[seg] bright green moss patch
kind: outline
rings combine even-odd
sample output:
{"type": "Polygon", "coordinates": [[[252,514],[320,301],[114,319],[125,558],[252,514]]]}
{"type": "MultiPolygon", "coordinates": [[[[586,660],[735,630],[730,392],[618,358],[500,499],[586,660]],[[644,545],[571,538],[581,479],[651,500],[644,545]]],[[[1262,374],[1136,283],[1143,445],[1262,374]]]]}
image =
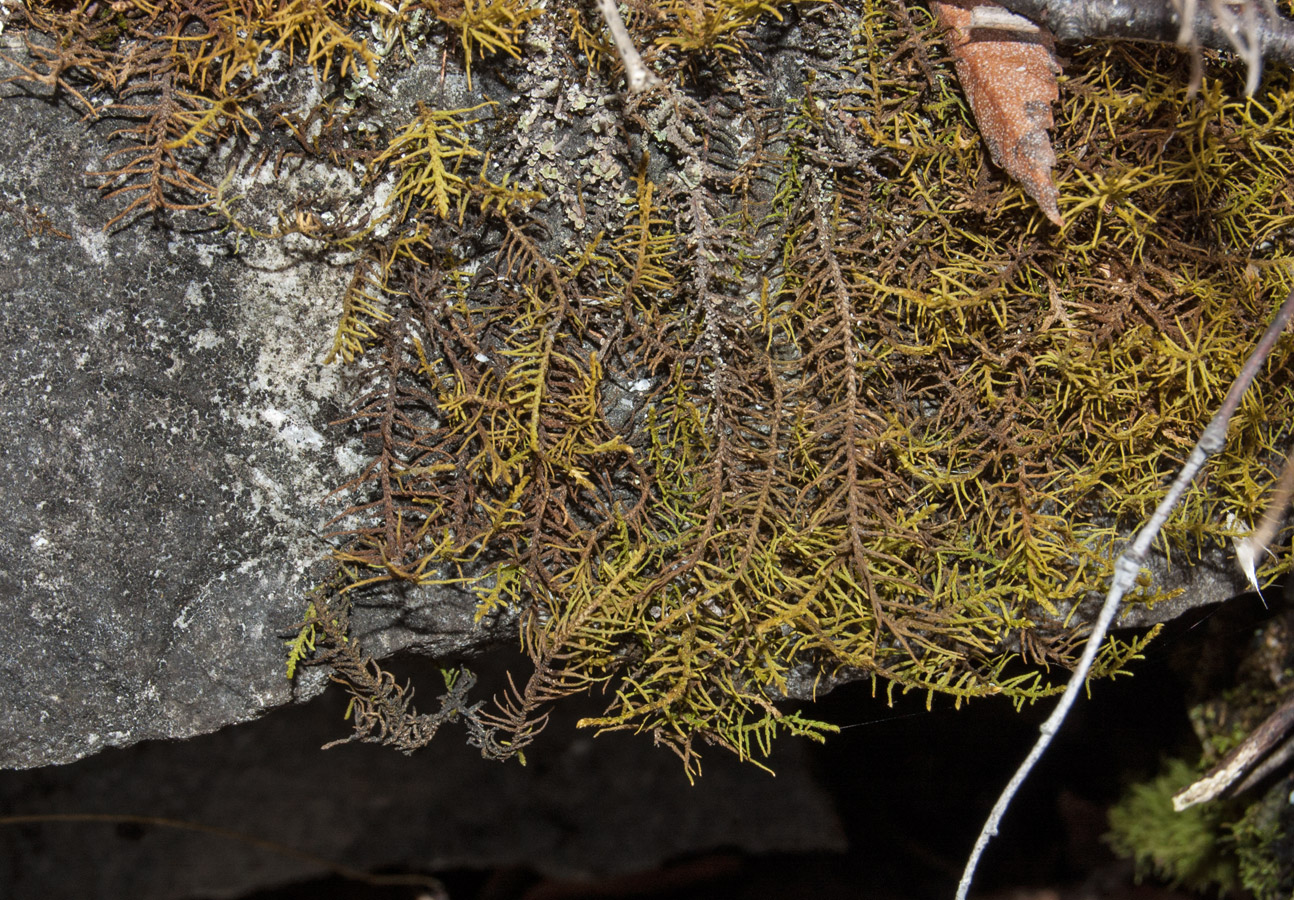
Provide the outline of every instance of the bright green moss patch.
{"type": "MultiPolygon", "coordinates": [[[[548,702],[594,687],[608,688],[610,707],[586,726],[650,731],[694,766],[699,739],[757,758],[779,732],[820,736],[832,727],[777,708],[776,700],[841,675],[962,698],[1001,694],[1022,703],[1050,692],[1082,639],[1076,606],[1103,591],[1120,536],[1143,521],[1215,408],[1273,306],[1290,288],[1294,79],[1273,69],[1254,100],[1241,99],[1238,72],[1216,63],[1199,98],[1186,97],[1188,62],[1172,51],[1106,46],[1074,52],[1056,121],[1061,230],[988,163],[924,8],[880,1],[852,5],[717,3],[632,6],[629,21],[665,87],[636,98],[617,97],[597,25],[575,11],[517,12],[509,37],[520,59],[515,91],[474,74],[488,108],[411,111],[374,141],[325,129],[316,154],[365,163],[370,186],[395,179],[382,230],[368,221],[295,231],[361,251],[335,353],[367,374],[349,423],[370,435],[374,458],[351,486],[355,504],[338,537],[339,578],[332,594],[316,598],[304,631],[356,694],[358,735],[412,749],[428,732],[401,690],[345,636],[350,602],[383,581],[462,584],[480,597],[482,617],[510,607],[535,670],[492,713],[471,709],[472,741],[496,757],[519,753],[535,735],[548,702]],[[556,82],[579,86],[543,108],[572,122],[565,146],[528,145],[524,120],[556,82]],[[610,95],[616,128],[584,126],[610,95]],[[490,173],[489,160],[510,160],[507,176],[490,173]]],[[[1165,529],[1165,548],[1179,567],[1233,537],[1227,514],[1251,523],[1290,434],[1292,341],[1283,339],[1232,429],[1228,446],[1165,529]]],[[[300,38],[265,37],[295,43],[323,77],[363,78],[364,52],[333,44],[331,68],[300,38]]],[[[1111,639],[1097,665],[1102,676],[1123,669],[1145,641],[1111,639]]],[[[1135,603],[1163,597],[1149,582],[1135,603]]]]}

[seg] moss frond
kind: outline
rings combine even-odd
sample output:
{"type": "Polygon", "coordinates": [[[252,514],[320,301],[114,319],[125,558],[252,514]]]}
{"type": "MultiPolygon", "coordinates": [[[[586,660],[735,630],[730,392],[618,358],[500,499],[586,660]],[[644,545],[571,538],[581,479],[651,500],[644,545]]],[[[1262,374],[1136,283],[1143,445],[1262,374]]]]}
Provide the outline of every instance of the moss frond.
{"type": "MultiPolygon", "coordinates": [[[[405,126],[374,161],[374,168],[385,167],[395,171],[399,176],[390,202],[400,206],[400,218],[407,218],[413,205],[429,210],[442,219],[449,218],[451,211],[461,212],[471,189],[467,179],[459,173],[465,160],[483,156],[482,152],[471,146],[468,130],[480,120],[465,117],[492,104],[482,104],[474,107],[449,111],[434,109],[420,103],[416,118],[405,126]]],[[[489,185],[495,202],[505,210],[509,202],[523,202],[524,196],[509,193],[504,185],[489,185]]]]}
{"type": "Polygon", "coordinates": [[[287,679],[294,679],[298,666],[316,649],[316,642],[320,635],[315,622],[317,612],[314,604],[310,603],[307,608],[304,623],[293,640],[285,642],[289,649],[286,665],[287,679]]]}
{"type": "Polygon", "coordinates": [[[361,356],[368,345],[380,337],[375,328],[392,321],[392,315],[387,311],[384,276],[380,262],[370,255],[357,262],[342,302],[342,313],[337,325],[332,347],[325,359],[326,364],[339,359],[346,364],[352,363],[361,356]]]}
{"type": "Polygon", "coordinates": [[[1116,852],[1135,861],[1139,877],[1150,875],[1196,890],[1215,888],[1232,889],[1238,884],[1235,862],[1223,851],[1222,811],[1217,804],[1201,804],[1180,812],[1173,810],[1172,795],[1193,782],[1197,774],[1194,767],[1178,759],[1171,759],[1162,774],[1150,782],[1133,786],[1125,796],[1109,813],[1110,832],[1106,838],[1116,852]]]}
{"type": "Polygon", "coordinates": [[[325,80],[329,79],[333,64],[337,65],[342,78],[356,74],[363,67],[371,78],[375,73],[376,57],[365,41],[357,39],[351,32],[349,25],[351,10],[360,5],[353,0],[275,0],[266,3],[251,20],[274,36],[270,49],[286,50],[291,62],[299,51],[307,63],[325,80]]]}
{"type": "Polygon", "coordinates": [[[659,46],[675,48],[686,53],[709,51],[740,52],[743,46],[741,32],[751,26],[764,16],[769,16],[779,21],[783,18],[779,7],[789,4],[775,0],[670,0],[660,5],[659,14],[665,21],[665,33],[656,39],[659,46]]]}
{"type": "Polygon", "coordinates": [[[474,56],[481,58],[498,53],[506,54],[516,59],[520,54],[520,43],[526,24],[539,15],[541,10],[529,0],[426,0],[434,15],[458,34],[464,53],[464,65],[469,88],[471,84],[471,63],[474,56]]]}

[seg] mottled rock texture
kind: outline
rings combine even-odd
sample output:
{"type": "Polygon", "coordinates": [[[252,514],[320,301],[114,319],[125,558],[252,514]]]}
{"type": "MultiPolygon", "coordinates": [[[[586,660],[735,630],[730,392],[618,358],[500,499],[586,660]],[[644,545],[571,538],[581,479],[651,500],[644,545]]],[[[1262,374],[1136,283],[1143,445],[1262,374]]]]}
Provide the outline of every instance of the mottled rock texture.
{"type": "MultiPolygon", "coordinates": [[[[70,762],[102,749],[154,738],[185,738],[240,721],[321,690],[323,673],[311,672],[293,686],[284,676],[284,647],[328,549],[321,537],[337,506],[328,495],[357,469],[360,457],[341,429],[328,426],[342,408],[345,385],[336,368],[323,365],[348,271],[317,256],[292,256],[275,246],[236,247],[234,239],[195,216],[176,225],[145,217],[112,232],[103,226],[119,208],[101,198],[87,174],[103,161],[105,124],[86,124],[72,109],[3,87],[0,133],[25,136],[0,147],[0,290],[5,310],[0,340],[0,477],[5,497],[0,537],[0,606],[6,626],[0,663],[0,767],[20,768],[70,762]]],[[[377,610],[362,622],[380,651],[393,652],[412,643],[447,654],[479,643],[470,601],[443,590],[377,610]]],[[[7,52],[17,53],[22,45],[6,32],[7,52]]]]}

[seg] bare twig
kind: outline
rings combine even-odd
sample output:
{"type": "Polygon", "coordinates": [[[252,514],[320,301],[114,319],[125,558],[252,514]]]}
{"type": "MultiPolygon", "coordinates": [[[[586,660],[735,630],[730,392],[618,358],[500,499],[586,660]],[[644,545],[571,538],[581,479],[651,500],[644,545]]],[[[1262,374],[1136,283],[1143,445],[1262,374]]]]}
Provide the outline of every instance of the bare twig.
{"type": "MultiPolygon", "coordinates": [[[[1246,94],[1251,95],[1257,90],[1263,58],[1263,40],[1258,26],[1257,5],[1253,0],[1245,0],[1239,4],[1239,17],[1232,8],[1234,4],[1228,0],[1210,0],[1210,9],[1219,30],[1247,67],[1246,94]]],[[[1182,17],[1181,30],[1177,42],[1180,46],[1191,47],[1198,58],[1198,50],[1192,29],[1198,24],[1199,17],[1193,14],[1188,17],[1185,13],[1188,6],[1194,8],[1198,0],[1172,0],[1182,17]]],[[[1199,88],[1198,80],[1193,76],[1191,88],[1193,92],[1199,88]]]]}
{"type": "Polygon", "coordinates": [[[1211,800],[1219,796],[1272,750],[1289,732],[1294,725],[1294,696],[1290,696],[1239,745],[1226,755],[1222,761],[1196,782],[1173,796],[1174,809],[1179,812],[1199,803],[1211,800]]]}
{"type": "Polygon", "coordinates": [[[1253,768],[1237,786],[1229,792],[1234,796],[1238,795],[1254,787],[1278,770],[1284,768],[1289,761],[1294,757],[1294,735],[1287,733],[1281,743],[1264,758],[1260,764],[1253,768]]]}
{"type": "Polygon", "coordinates": [[[998,6],[993,5],[975,6],[971,11],[969,27],[973,29],[987,29],[1028,34],[1037,34],[1040,30],[1039,26],[1027,19],[998,6]]]}
{"type": "Polygon", "coordinates": [[[620,15],[616,0],[597,0],[597,6],[607,25],[619,55],[625,68],[628,87],[631,93],[639,93],[660,83],[659,78],[643,62],[620,15]]]}
{"type": "Polygon", "coordinates": [[[1055,709],[1040,728],[1040,736],[999,797],[979,834],[957,888],[956,900],[965,900],[980,858],[990,839],[997,834],[1000,823],[1013,798],[1047,748],[1082,690],[1097,654],[1125,595],[1133,586],[1153,542],[1170,514],[1208,459],[1224,447],[1229,422],[1279,336],[1294,315],[1294,294],[1293,290],[1287,297],[1228,391],[1219,410],[1204,431],[1164,498],[1130,545],[1116,560],[1109,590],[1081,657],[1055,709]]]}
{"type": "Polygon", "coordinates": [[[1273,59],[1294,65],[1294,23],[1280,15],[1270,0],[1080,0],[1000,0],[1001,5],[1050,29],[1061,42],[1076,42],[1104,38],[1169,42],[1197,49],[1202,47],[1237,52],[1248,68],[1246,92],[1252,94],[1257,88],[1263,59],[1273,59]]]}

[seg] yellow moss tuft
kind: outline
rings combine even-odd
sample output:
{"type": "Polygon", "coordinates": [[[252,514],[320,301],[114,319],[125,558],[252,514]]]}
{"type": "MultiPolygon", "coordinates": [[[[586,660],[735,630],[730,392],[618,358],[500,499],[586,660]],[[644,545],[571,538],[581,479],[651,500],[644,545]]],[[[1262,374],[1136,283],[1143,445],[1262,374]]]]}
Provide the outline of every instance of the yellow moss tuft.
{"type": "Polygon", "coordinates": [[[471,86],[471,63],[474,55],[484,58],[489,55],[503,53],[519,59],[520,49],[519,44],[526,24],[540,14],[540,9],[529,0],[426,0],[434,15],[458,34],[463,49],[465,70],[469,87],[471,86]]]}

